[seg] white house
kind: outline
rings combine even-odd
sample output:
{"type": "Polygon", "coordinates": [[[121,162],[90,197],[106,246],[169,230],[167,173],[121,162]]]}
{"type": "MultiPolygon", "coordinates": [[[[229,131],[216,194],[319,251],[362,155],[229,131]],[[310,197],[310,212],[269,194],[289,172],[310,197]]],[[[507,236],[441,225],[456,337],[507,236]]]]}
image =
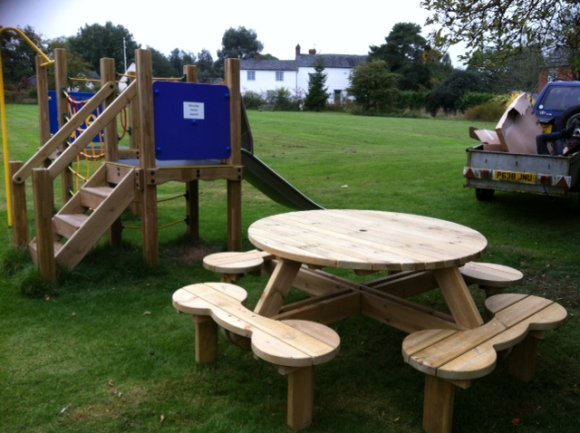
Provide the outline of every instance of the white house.
{"type": "Polygon", "coordinates": [[[296,45],[296,56],[294,60],[263,60],[259,58],[241,61],[241,71],[240,84],[242,93],[250,91],[262,94],[268,91],[285,88],[299,97],[303,97],[308,93],[309,75],[315,73],[315,65],[320,59],[323,63],[326,80],[326,86],[330,95],[329,102],[339,104],[346,99],[347,90],[350,85],[350,77],[353,70],[356,66],[366,63],[367,57],[366,55],[317,54],[315,50],[311,49],[308,54],[300,54],[301,46],[296,45]]]}

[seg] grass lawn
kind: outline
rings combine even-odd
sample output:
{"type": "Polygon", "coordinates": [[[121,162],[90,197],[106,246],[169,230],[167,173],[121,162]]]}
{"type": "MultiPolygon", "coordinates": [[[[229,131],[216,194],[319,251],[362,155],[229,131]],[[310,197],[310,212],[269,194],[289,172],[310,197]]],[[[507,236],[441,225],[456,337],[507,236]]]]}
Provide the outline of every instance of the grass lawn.
{"type": "MultiPolygon", "coordinates": [[[[160,232],[160,266],[150,270],[143,264],[139,231],[126,230],[124,247],[112,250],[102,243],[73,271],[61,273],[58,288],[41,285],[29,260],[11,249],[3,189],[0,207],[0,252],[3,258],[0,285],[0,429],[2,433],[153,432],[285,432],[286,379],[269,366],[221,339],[219,362],[208,367],[194,365],[193,326],[189,317],[176,314],[170,302],[172,292],[188,283],[216,280],[216,276],[203,269],[199,261],[204,254],[226,248],[226,182],[217,181],[200,185],[202,245],[191,245],[184,236],[185,225],[174,225],[160,232]]],[[[510,378],[503,363],[490,375],[474,382],[469,390],[456,393],[454,432],[532,432],[577,433],[580,429],[579,269],[580,215],[577,196],[560,199],[497,192],[494,202],[477,203],[473,191],[463,187],[462,169],[466,159],[465,148],[473,143],[466,134],[472,123],[452,120],[375,118],[337,114],[249,112],[257,155],[317,203],[329,208],[362,208],[414,213],[450,220],[476,229],[486,236],[490,244],[483,260],[514,266],[525,272],[525,280],[512,290],[556,299],[569,310],[569,320],[561,330],[550,333],[541,345],[536,379],[527,385],[510,378]]],[[[401,360],[402,333],[362,317],[349,319],[334,325],[343,340],[339,357],[317,369],[314,423],[309,432],[421,432],[423,376],[401,360]]],[[[9,105],[8,112],[11,159],[27,159],[38,145],[37,111],[35,106],[9,105]]],[[[287,210],[244,183],[244,230],[256,219],[287,210]]],[[[184,200],[172,200],[160,205],[159,218],[161,224],[185,218],[184,200]]],[[[248,290],[252,307],[265,284],[266,277],[247,277],[239,283],[248,290]]],[[[183,184],[164,184],[159,195],[167,198],[183,192],[183,184]]],[[[441,305],[438,293],[422,296],[421,302],[441,305]]],[[[480,306],[484,297],[474,289],[474,296],[480,306]]]]}

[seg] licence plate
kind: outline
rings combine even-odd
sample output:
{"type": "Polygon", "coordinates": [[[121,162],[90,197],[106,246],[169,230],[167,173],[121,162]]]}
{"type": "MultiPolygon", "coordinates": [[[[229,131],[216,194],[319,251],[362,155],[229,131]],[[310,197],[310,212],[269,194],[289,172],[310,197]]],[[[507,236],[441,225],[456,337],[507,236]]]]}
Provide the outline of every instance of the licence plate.
{"type": "Polygon", "coordinates": [[[516,172],[495,170],[493,173],[493,180],[514,182],[518,183],[535,184],[537,180],[537,175],[533,173],[516,172]]]}

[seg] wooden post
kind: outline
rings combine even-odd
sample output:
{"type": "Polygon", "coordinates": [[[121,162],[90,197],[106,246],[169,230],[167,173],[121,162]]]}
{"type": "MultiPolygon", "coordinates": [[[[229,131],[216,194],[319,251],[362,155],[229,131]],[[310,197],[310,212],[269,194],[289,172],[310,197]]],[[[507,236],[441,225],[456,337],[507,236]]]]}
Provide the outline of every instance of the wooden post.
{"type": "Polygon", "coordinates": [[[218,327],[211,317],[207,316],[194,316],[193,318],[195,325],[195,355],[196,363],[203,364],[208,364],[213,362],[217,359],[218,345],[218,327]]]}
{"type": "Polygon", "coordinates": [[[47,66],[42,66],[45,61],[42,57],[38,56],[36,58],[37,94],[37,100],[39,108],[40,141],[41,146],[51,138],[50,128],[49,103],[48,86],[48,71],[47,66]]]}
{"type": "Polygon", "coordinates": [[[239,251],[242,247],[242,179],[243,175],[241,167],[241,105],[240,82],[240,63],[239,59],[226,59],[225,64],[225,80],[230,92],[231,138],[231,155],[228,162],[232,165],[240,167],[240,176],[238,180],[227,180],[228,212],[228,249],[232,251],[239,251]]]}
{"type": "Polygon", "coordinates": [[[425,375],[424,407],[423,410],[423,427],[426,433],[451,433],[452,427],[455,386],[449,382],[430,375],[425,375]]]}
{"type": "MultiPolygon", "coordinates": [[[[200,240],[199,224],[200,218],[199,211],[200,213],[199,198],[199,180],[193,180],[186,183],[186,201],[187,211],[188,233],[194,243],[198,243],[200,240]]],[[[193,65],[185,65],[183,72],[188,83],[196,83],[198,80],[197,68],[193,65]]]]}
{"type": "MultiPolygon", "coordinates": [[[[28,218],[26,196],[26,186],[25,182],[19,183],[12,181],[12,186],[13,204],[12,208],[13,234],[13,245],[19,249],[25,249],[28,245],[28,218]]],[[[10,161],[10,168],[11,178],[22,167],[23,163],[20,161],[10,161]]]]}
{"type": "Polygon", "coordinates": [[[538,340],[538,335],[534,332],[530,332],[523,341],[513,347],[509,356],[509,373],[523,382],[530,382],[534,376],[536,368],[538,340]]]}
{"type": "MultiPolygon", "coordinates": [[[[116,120],[114,120],[107,125],[104,130],[105,134],[105,155],[106,161],[118,161],[118,140],[116,120]]],[[[101,84],[103,87],[106,83],[115,81],[115,61],[111,58],[102,58],[100,60],[101,84]]],[[[105,101],[103,104],[103,110],[115,100],[115,93],[112,93],[105,101]]]]}
{"type": "MultiPolygon", "coordinates": [[[[63,126],[66,122],[65,115],[68,111],[68,104],[63,92],[68,88],[68,72],[66,56],[66,50],[62,48],[56,48],[54,52],[55,58],[55,81],[57,105],[58,121],[59,128],[63,126]]],[[[62,189],[63,201],[66,202],[72,195],[72,173],[67,169],[62,172],[62,189]]],[[[64,142],[59,149],[64,150],[64,142]]]]}
{"type": "MultiPolygon", "coordinates": [[[[118,140],[116,118],[104,128],[104,143],[102,143],[105,147],[105,163],[118,161],[118,140]]],[[[103,86],[110,82],[115,82],[115,61],[111,58],[103,58],[100,60],[101,84],[103,86]]],[[[109,243],[112,247],[121,245],[122,239],[122,225],[120,217],[113,223],[109,229],[109,243]]],[[[105,101],[103,105],[103,110],[107,108],[115,99],[115,93],[112,93],[105,101]]]]}
{"type": "Polygon", "coordinates": [[[150,175],[156,166],[155,153],[154,126],[152,72],[152,58],[150,50],[137,49],[136,54],[140,127],[140,166],[144,173],[144,181],[142,187],[142,212],[144,247],[144,256],[147,263],[151,266],[157,265],[159,260],[157,209],[157,189],[155,179],[150,175]]]}
{"type": "Polygon", "coordinates": [[[288,374],[287,423],[295,432],[309,427],[312,421],[314,401],[314,366],[309,366],[296,369],[288,374]]]}
{"type": "Polygon", "coordinates": [[[32,175],[34,196],[36,231],[36,249],[38,269],[42,277],[46,280],[52,282],[56,282],[57,272],[54,248],[54,238],[52,216],[53,218],[53,184],[47,169],[43,168],[35,168],[32,175]]]}

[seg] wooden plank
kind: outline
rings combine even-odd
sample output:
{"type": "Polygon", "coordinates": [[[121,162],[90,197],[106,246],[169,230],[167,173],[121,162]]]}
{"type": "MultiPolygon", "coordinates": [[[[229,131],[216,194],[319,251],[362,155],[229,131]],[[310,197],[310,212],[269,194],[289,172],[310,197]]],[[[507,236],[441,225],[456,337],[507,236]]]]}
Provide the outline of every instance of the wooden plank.
{"type": "Polygon", "coordinates": [[[297,431],[302,430],[310,426],[312,421],[314,402],[314,367],[304,367],[295,370],[288,375],[287,421],[287,423],[293,431],[297,431]]]}
{"type": "Polygon", "coordinates": [[[414,296],[437,288],[437,283],[432,272],[433,271],[420,271],[418,272],[403,272],[388,276],[365,284],[367,286],[384,292],[392,295],[405,298],[414,296]]]}
{"type": "Polygon", "coordinates": [[[229,89],[230,95],[231,149],[231,155],[227,164],[237,166],[242,165],[241,152],[241,105],[240,82],[240,59],[225,59],[225,82],[229,89]]]}
{"type": "Polygon", "coordinates": [[[438,269],[434,271],[435,278],[443,294],[447,304],[454,318],[457,325],[466,328],[474,328],[480,326],[484,323],[475,303],[463,278],[456,267],[438,269]]]}
{"type": "Polygon", "coordinates": [[[454,385],[446,381],[430,376],[425,376],[425,383],[423,413],[423,427],[426,433],[451,433],[453,416],[455,390],[454,385]]]}
{"type": "Polygon", "coordinates": [[[281,309],[280,313],[273,317],[277,320],[299,319],[300,320],[314,321],[325,324],[332,324],[344,319],[350,317],[360,314],[361,307],[360,302],[361,297],[359,293],[348,290],[341,293],[334,293],[327,295],[316,297],[286,305],[281,309]]]}
{"type": "MultiPolygon", "coordinates": [[[[12,200],[13,204],[12,209],[12,222],[13,244],[15,248],[21,249],[25,249],[29,242],[28,215],[26,196],[26,184],[12,182],[12,200]]],[[[9,165],[11,179],[18,170],[22,167],[23,163],[20,161],[11,161],[9,165]]]]}
{"type": "Polygon", "coordinates": [[[53,211],[53,184],[47,169],[37,168],[33,170],[33,183],[34,201],[36,232],[36,256],[39,272],[44,280],[52,282],[56,282],[57,278],[57,269],[54,254],[54,237],[52,221],[53,211]]]}
{"type": "Polygon", "coordinates": [[[274,316],[279,312],[301,266],[301,263],[284,260],[280,260],[277,264],[275,269],[271,277],[254,310],[258,314],[268,317],[274,316]]]}
{"type": "Polygon", "coordinates": [[[116,186],[112,193],[91,215],[85,224],[70,238],[57,255],[57,260],[64,268],[71,269],[77,265],[108,228],[132,202],[134,195],[134,183],[133,174],[130,172],[124,180],[116,186]]]}
{"type": "Polygon", "coordinates": [[[56,233],[69,239],[88,219],[88,215],[82,214],[56,214],[53,218],[54,229],[56,233]]]}
{"type": "Polygon", "coordinates": [[[501,288],[510,286],[518,282],[523,278],[523,274],[516,269],[506,266],[492,263],[470,262],[459,268],[460,272],[466,279],[467,283],[473,283],[488,287],[496,287],[501,288]]]}
{"type": "Polygon", "coordinates": [[[196,363],[201,364],[207,364],[212,363],[216,360],[218,351],[218,328],[216,323],[210,317],[204,316],[195,316],[193,318],[195,325],[195,349],[196,363]]]}
{"type": "Polygon", "coordinates": [[[427,270],[461,265],[480,256],[488,243],[481,234],[464,226],[432,218],[390,212],[351,210],[317,210],[313,211],[292,212],[265,218],[254,223],[249,228],[248,235],[254,245],[277,256],[315,266],[343,268],[366,271],[383,270],[390,271],[427,270]]]}
{"type": "MultiPolygon", "coordinates": [[[[118,138],[116,117],[106,125],[104,129],[105,141],[105,161],[118,161],[118,138]]],[[[101,86],[105,86],[109,82],[115,82],[116,76],[114,59],[110,58],[100,58],[101,86]]],[[[106,98],[103,104],[105,110],[115,99],[115,95],[113,94],[106,98]]]]}
{"type": "Polygon", "coordinates": [[[311,331],[306,333],[299,330],[291,322],[288,324],[256,314],[247,309],[236,299],[223,292],[221,288],[229,285],[222,283],[204,283],[184,287],[179,291],[185,291],[193,295],[193,299],[186,299],[180,294],[174,297],[174,304],[178,310],[195,314],[209,314],[220,326],[241,336],[252,336],[252,349],[258,357],[274,364],[292,367],[299,367],[318,364],[333,358],[338,350],[339,340],[338,335],[322,324],[314,323],[309,324],[311,331]],[[321,339],[314,336],[319,334],[325,336],[321,339]],[[328,335],[333,335],[332,339],[328,341],[328,335]]]}
{"type": "Polygon", "coordinates": [[[409,333],[428,328],[443,329],[457,329],[452,317],[420,305],[388,297],[374,293],[370,293],[366,290],[361,293],[361,311],[364,315],[395,328],[409,333]]]}
{"type": "MultiPolygon", "coordinates": [[[[75,160],[77,156],[88,144],[92,142],[93,137],[99,133],[104,127],[114,120],[116,116],[129,102],[135,95],[136,88],[133,82],[129,87],[110,104],[96,119],[90,126],[83,131],[77,139],[62,152],[58,158],[53,161],[49,168],[52,177],[54,178],[65,170],[67,166],[75,160]]],[[[93,100],[98,95],[95,95],[73,117],[74,120],[93,100]]],[[[114,84],[111,83],[108,87],[114,88],[114,84]]],[[[82,117],[83,121],[87,117],[82,117]]]]}
{"type": "MultiPolygon", "coordinates": [[[[200,241],[200,217],[199,194],[199,180],[191,180],[186,183],[186,203],[187,225],[188,234],[193,242],[196,243],[200,241]]],[[[198,81],[197,67],[194,65],[184,65],[183,70],[186,80],[186,82],[195,83],[198,81]]]]}
{"type": "Polygon", "coordinates": [[[80,200],[81,204],[87,208],[92,209],[96,209],[112,192],[114,188],[107,186],[101,186],[99,187],[83,187],[80,191],[80,200]]]}
{"type": "Polygon", "coordinates": [[[227,180],[227,210],[228,218],[227,222],[228,226],[228,249],[234,251],[238,251],[242,249],[242,240],[243,236],[242,225],[242,180],[227,180]]]}
{"type": "MultiPolygon", "coordinates": [[[[138,49],[136,53],[138,94],[139,100],[140,134],[140,167],[145,170],[156,168],[155,150],[152,79],[152,60],[151,51],[138,49]]],[[[141,193],[143,240],[143,253],[148,266],[156,266],[159,261],[158,229],[157,212],[157,189],[155,184],[144,184],[141,193]]]]}
{"type": "Polygon", "coordinates": [[[157,185],[163,184],[171,181],[188,182],[199,180],[211,181],[225,179],[235,181],[242,181],[242,166],[214,165],[206,165],[204,166],[189,166],[167,167],[157,167],[154,173],[148,173],[153,176],[157,185]]]}

